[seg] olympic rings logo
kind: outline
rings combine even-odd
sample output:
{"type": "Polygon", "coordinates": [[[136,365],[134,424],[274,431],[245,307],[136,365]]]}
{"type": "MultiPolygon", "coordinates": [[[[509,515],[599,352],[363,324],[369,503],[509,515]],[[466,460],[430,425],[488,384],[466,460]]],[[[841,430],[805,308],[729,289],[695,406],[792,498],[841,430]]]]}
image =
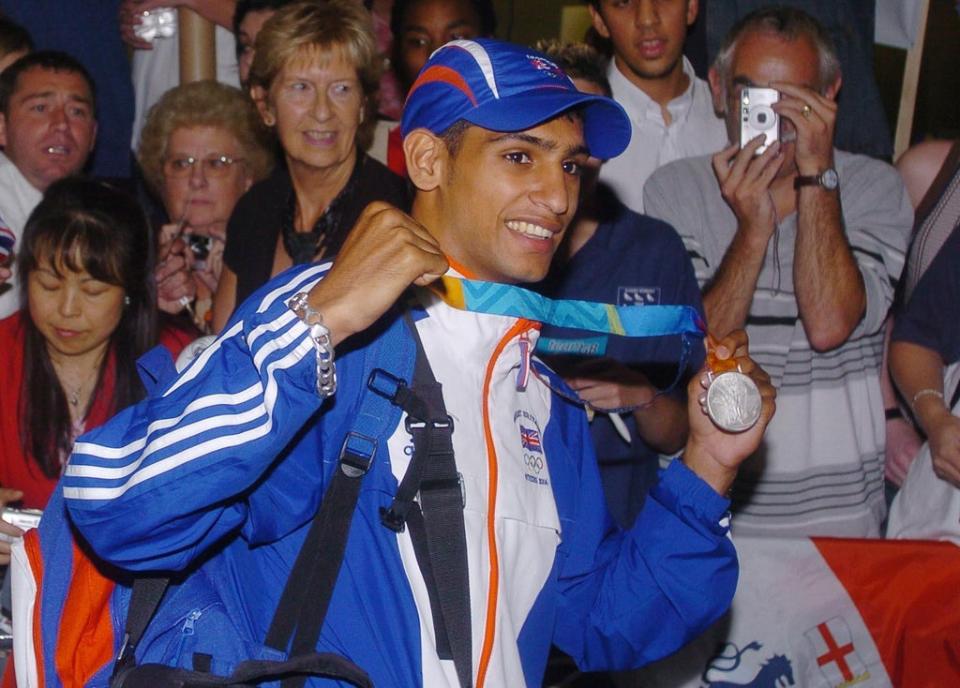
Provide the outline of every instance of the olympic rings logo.
{"type": "Polygon", "coordinates": [[[524,463],[527,468],[538,473],[542,470],[544,466],[543,457],[528,453],[524,453],[524,463]]]}

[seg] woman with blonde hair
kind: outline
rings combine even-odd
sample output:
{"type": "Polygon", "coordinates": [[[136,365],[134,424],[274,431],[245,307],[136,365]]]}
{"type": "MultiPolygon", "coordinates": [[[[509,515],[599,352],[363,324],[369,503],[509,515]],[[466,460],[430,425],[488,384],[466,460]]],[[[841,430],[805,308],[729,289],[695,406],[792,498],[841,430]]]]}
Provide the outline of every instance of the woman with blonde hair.
{"type": "Polygon", "coordinates": [[[285,166],[279,166],[269,178],[251,188],[238,204],[229,225],[222,273],[214,305],[214,328],[219,332],[237,305],[274,275],[292,265],[333,257],[365,206],[378,199],[406,209],[408,200],[404,181],[362,151],[375,122],[377,86],[382,67],[373,36],[370,14],[354,0],[327,0],[320,2],[300,2],[280,9],[266,22],[257,37],[255,56],[249,78],[251,93],[265,125],[274,128],[283,151],[285,166]]]}

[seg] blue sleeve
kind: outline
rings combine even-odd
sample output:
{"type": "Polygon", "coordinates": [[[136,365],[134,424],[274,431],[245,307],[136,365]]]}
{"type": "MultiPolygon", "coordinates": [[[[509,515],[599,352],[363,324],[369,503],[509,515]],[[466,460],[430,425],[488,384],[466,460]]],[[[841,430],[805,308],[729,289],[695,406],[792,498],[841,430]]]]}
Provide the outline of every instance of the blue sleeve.
{"type": "Polygon", "coordinates": [[[908,303],[897,312],[892,337],[893,341],[906,341],[938,352],[946,364],[960,360],[960,318],[956,316],[957,306],[960,301],[960,272],[957,268],[957,262],[960,257],[960,228],[953,231],[919,281],[908,303]]]}
{"type": "Polygon", "coordinates": [[[105,425],[81,437],[76,443],[62,482],[66,506],[74,523],[100,556],[118,566],[135,570],[181,570],[215,541],[243,527],[248,515],[244,495],[256,483],[322,403],[316,392],[316,354],[306,326],[286,305],[290,297],[313,286],[327,269],[328,265],[291,271],[275,279],[246,302],[219,338],[179,376],[140,403],[121,412],[105,425]]]}
{"type": "Polygon", "coordinates": [[[557,563],[559,597],[553,643],[572,656],[582,670],[638,667],[672,653],[705,630],[729,608],[737,584],[738,563],[725,518],[729,503],[677,459],[664,471],[630,531],[620,531],[613,526],[605,509],[596,464],[589,446],[589,436],[584,436],[572,520],[563,519],[564,533],[557,563]]]}

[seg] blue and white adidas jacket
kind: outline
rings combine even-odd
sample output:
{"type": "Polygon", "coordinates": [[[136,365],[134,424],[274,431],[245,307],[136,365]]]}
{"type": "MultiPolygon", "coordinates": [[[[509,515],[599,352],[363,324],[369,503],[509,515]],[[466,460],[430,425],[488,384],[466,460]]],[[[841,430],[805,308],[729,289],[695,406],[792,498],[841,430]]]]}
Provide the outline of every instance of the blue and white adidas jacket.
{"type": "MultiPolygon", "coordinates": [[[[317,397],[315,355],[306,327],[285,305],[294,294],[311,289],[329,266],[295,268],[272,281],[241,307],[221,337],[175,380],[77,442],[61,486],[69,517],[100,557],[129,570],[199,570],[193,576],[213,591],[190,592],[190,581],[168,595],[137,652],[139,660],[191,667],[193,652],[214,654],[213,671],[226,674],[238,659],[276,655],[260,647],[290,570],[336,462],[342,441],[356,419],[364,383],[364,356],[377,345],[398,360],[398,374],[410,379],[415,349],[401,319],[381,323],[338,347],[339,390],[325,403],[317,397]],[[244,647],[234,655],[217,647],[230,624],[244,647]]],[[[632,530],[620,533],[607,515],[584,411],[549,389],[562,383],[540,366],[523,391],[518,390],[522,340],[537,337],[536,325],[527,321],[458,311],[437,300],[428,302],[417,327],[455,426],[453,442],[464,484],[475,681],[476,686],[540,686],[551,642],[570,654],[583,669],[634,667],[673,652],[726,611],[736,586],[737,560],[723,520],[728,503],[678,461],[665,471],[632,530]]],[[[381,525],[378,508],[389,505],[408,463],[410,443],[399,410],[391,408],[378,437],[378,455],[363,484],[343,564],[317,650],[340,653],[367,670],[377,686],[458,686],[452,661],[438,660],[427,593],[407,531],[397,534],[381,525]]],[[[123,620],[126,590],[114,596],[114,618],[123,620]]]]}

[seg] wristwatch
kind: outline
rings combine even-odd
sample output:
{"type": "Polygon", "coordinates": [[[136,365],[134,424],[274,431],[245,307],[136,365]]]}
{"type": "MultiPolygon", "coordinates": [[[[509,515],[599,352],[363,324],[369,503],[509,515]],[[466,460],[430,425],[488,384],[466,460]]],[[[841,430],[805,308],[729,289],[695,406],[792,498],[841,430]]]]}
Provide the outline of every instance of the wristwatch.
{"type": "Polygon", "coordinates": [[[819,186],[831,191],[837,189],[839,185],[839,177],[837,171],[832,168],[828,168],[819,175],[797,176],[794,181],[794,188],[798,189],[804,186],[819,186]]]}

